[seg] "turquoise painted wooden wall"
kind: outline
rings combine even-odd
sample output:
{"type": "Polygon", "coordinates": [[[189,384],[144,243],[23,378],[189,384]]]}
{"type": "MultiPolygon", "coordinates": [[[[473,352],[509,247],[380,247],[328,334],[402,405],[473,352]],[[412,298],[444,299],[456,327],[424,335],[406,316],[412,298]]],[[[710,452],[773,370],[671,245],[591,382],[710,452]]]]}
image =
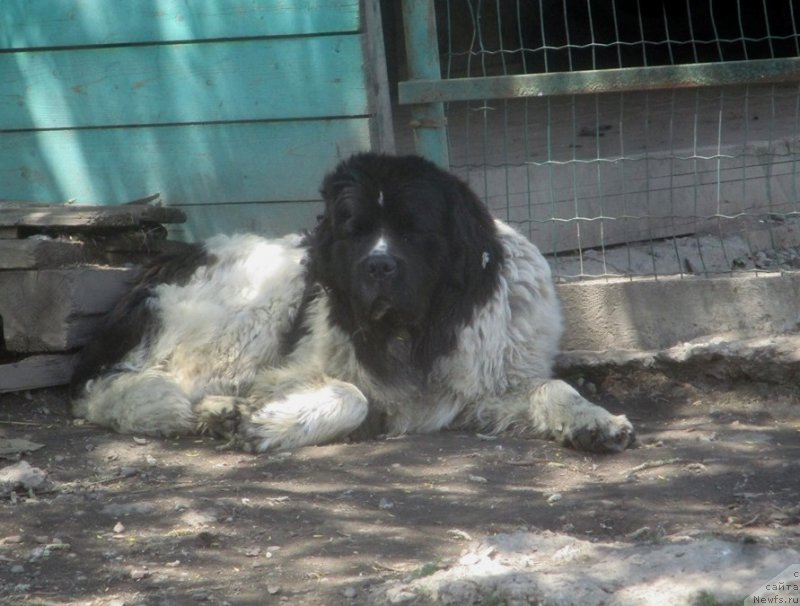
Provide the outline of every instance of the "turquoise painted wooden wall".
{"type": "Polygon", "coordinates": [[[176,235],[194,240],[217,232],[248,231],[275,234],[311,225],[319,209],[318,186],[323,175],[339,158],[377,145],[370,134],[376,104],[369,94],[364,16],[358,0],[19,0],[3,0],[0,9],[0,198],[60,202],[72,199],[88,204],[117,204],[158,192],[166,204],[184,208],[191,219],[176,235]]]}

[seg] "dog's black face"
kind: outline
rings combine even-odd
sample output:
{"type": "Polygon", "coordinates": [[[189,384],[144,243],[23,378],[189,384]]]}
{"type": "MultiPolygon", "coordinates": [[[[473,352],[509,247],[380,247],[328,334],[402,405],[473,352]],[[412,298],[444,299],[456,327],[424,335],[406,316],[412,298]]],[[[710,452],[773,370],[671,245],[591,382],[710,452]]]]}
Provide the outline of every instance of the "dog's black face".
{"type": "Polygon", "coordinates": [[[425,181],[365,182],[359,180],[342,187],[332,201],[331,214],[332,243],[330,249],[333,279],[337,288],[346,293],[356,319],[363,326],[386,324],[411,327],[423,322],[441,276],[445,275],[448,253],[445,229],[447,223],[446,206],[439,191],[425,181]]]}
{"type": "Polygon", "coordinates": [[[496,285],[501,253],[493,221],[483,205],[464,183],[421,158],[360,154],[342,163],[323,181],[322,194],[327,207],[312,237],[312,275],[328,292],[332,306],[331,321],[351,334],[362,364],[384,375],[396,363],[410,363],[424,373],[436,358],[455,347],[455,333],[490,296],[496,285]],[[407,343],[404,347],[396,347],[397,340],[407,343]]]}

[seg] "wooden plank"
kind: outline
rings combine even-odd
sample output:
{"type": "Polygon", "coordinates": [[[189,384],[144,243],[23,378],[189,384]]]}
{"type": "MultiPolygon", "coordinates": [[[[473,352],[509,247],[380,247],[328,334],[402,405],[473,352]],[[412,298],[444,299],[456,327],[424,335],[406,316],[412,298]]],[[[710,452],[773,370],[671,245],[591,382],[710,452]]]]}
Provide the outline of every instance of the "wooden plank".
{"type": "Polygon", "coordinates": [[[81,234],[76,235],[83,241],[83,263],[117,267],[126,267],[143,264],[162,254],[172,254],[177,253],[185,249],[188,243],[179,241],[166,239],[168,231],[164,226],[151,227],[138,230],[126,230],[111,235],[98,233],[85,237],[81,234]]]}
{"type": "Polygon", "coordinates": [[[112,206],[62,205],[15,201],[0,201],[0,227],[79,227],[85,230],[136,227],[144,222],[159,223],[180,223],[186,220],[185,214],[179,209],[157,205],[141,204],[124,204],[112,206]]]}
{"type": "Polygon", "coordinates": [[[77,232],[68,239],[53,239],[36,235],[28,238],[12,239],[0,239],[0,270],[29,269],[49,269],[80,264],[94,264],[126,267],[132,264],[141,264],[160,254],[176,252],[187,246],[185,242],[166,239],[167,230],[161,226],[110,232],[96,232],[88,234],[77,232]]]}
{"type": "Polygon", "coordinates": [[[4,195],[11,198],[58,202],[73,198],[82,204],[134,199],[158,190],[168,206],[229,202],[296,201],[319,200],[318,189],[323,176],[338,161],[357,151],[370,149],[368,118],[343,120],[197,125],[145,128],[94,129],[74,131],[22,132],[0,132],[0,181],[4,195]]]}
{"type": "Polygon", "coordinates": [[[21,235],[19,228],[14,227],[6,227],[0,226],[0,240],[5,239],[17,239],[24,236],[21,235]]]}
{"type": "Polygon", "coordinates": [[[80,267],[82,268],[8,271],[0,272],[0,310],[6,350],[19,353],[37,353],[69,350],[85,344],[97,329],[104,313],[108,311],[127,289],[138,273],[137,269],[121,268],[80,267]]]}
{"type": "Polygon", "coordinates": [[[0,393],[57,386],[69,383],[75,365],[77,361],[77,354],[51,354],[30,356],[17,361],[0,365],[0,393]]]}
{"type": "Polygon", "coordinates": [[[186,207],[188,222],[179,226],[170,226],[169,231],[170,237],[190,241],[198,241],[219,233],[250,232],[272,237],[282,236],[289,233],[294,233],[313,228],[323,209],[322,201],[299,202],[242,204],[209,204],[186,207]]]}
{"type": "Polygon", "coordinates": [[[38,268],[51,268],[80,262],[83,258],[83,247],[81,243],[61,240],[37,239],[30,238],[17,240],[0,239],[0,270],[38,268]]]}
{"type": "Polygon", "coordinates": [[[3,93],[0,97],[0,129],[34,129],[236,121],[367,115],[369,111],[362,57],[362,35],[355,34],[314,38],[230,41],[212,43],[81,49],[46,52],[0,53],[0,79],[3,83],[3,93]]]}
{"type": "Polygon", "coordinates": [[[162,41],[185,41],[265,36],[283,36],[355,31],[359,29],[359,0],[207,0],[197,1],[175,0],[112,2],[108,0],[4,0],[0,14],[0,48],[11,49],[155,42],[162,41]]]}
{"type": "Polygon", "coordinates": [[[384,42],[385,38],[382,22],[381,11],[381,0],[364,0],[364,19],[365,29],[364,60],[365,76],[369,84],[370,93],[370,113],[373,117],[371,124],[372,140],[371,147],[373,151],[391,154],[395,153],[394,129],[392,115],[392,103],[387,68],[387,60],[384,42]]]}

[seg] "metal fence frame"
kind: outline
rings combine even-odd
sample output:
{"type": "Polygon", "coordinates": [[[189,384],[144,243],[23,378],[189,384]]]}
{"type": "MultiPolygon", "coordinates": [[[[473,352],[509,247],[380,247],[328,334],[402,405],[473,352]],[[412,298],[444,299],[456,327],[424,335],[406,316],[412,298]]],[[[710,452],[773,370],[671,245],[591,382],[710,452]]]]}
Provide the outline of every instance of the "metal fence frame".
{"type": "Polygon", "coordinates": [[[450,168],[445,107],[446,103],[489,100],[545,99],[561,95],[593,95],[599,93],[626,93],[641,91],[692,89],[700,90],[719,86],[800,83],[800,57],[761,59],[707,63],[614,68],[581,71],[512,75],[442,78],[441,72],[434,0],[402,0],[405,42],[407,51],[408,79],[398,83],[398,103],[411,109],[415,151],[446,168],[450,168]]]}

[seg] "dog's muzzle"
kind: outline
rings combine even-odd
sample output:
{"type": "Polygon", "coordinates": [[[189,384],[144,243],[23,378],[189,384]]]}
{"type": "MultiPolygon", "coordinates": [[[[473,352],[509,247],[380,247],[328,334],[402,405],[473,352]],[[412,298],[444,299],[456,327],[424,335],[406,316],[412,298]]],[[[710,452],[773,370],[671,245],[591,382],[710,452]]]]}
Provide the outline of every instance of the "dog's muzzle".
{"type": "Polygon", "coordinates": [[[399,264],[396,258],[390,255],[382,253],[368,255],[362,262],[362,272],[366,278],[378,282],[393,280],[397,275],[399,271],[399,264]]]}
{"type": "Polygon", "coordinates": [[[379,321],[389,312],[395,308],[398,296],[403,297],[400,291],[403,268],[403,264],[397,257],[383,252],[373,252],[363,257],[358,266],[358,273],[361,291],[368,315],[372,321],[379,321]]]}

